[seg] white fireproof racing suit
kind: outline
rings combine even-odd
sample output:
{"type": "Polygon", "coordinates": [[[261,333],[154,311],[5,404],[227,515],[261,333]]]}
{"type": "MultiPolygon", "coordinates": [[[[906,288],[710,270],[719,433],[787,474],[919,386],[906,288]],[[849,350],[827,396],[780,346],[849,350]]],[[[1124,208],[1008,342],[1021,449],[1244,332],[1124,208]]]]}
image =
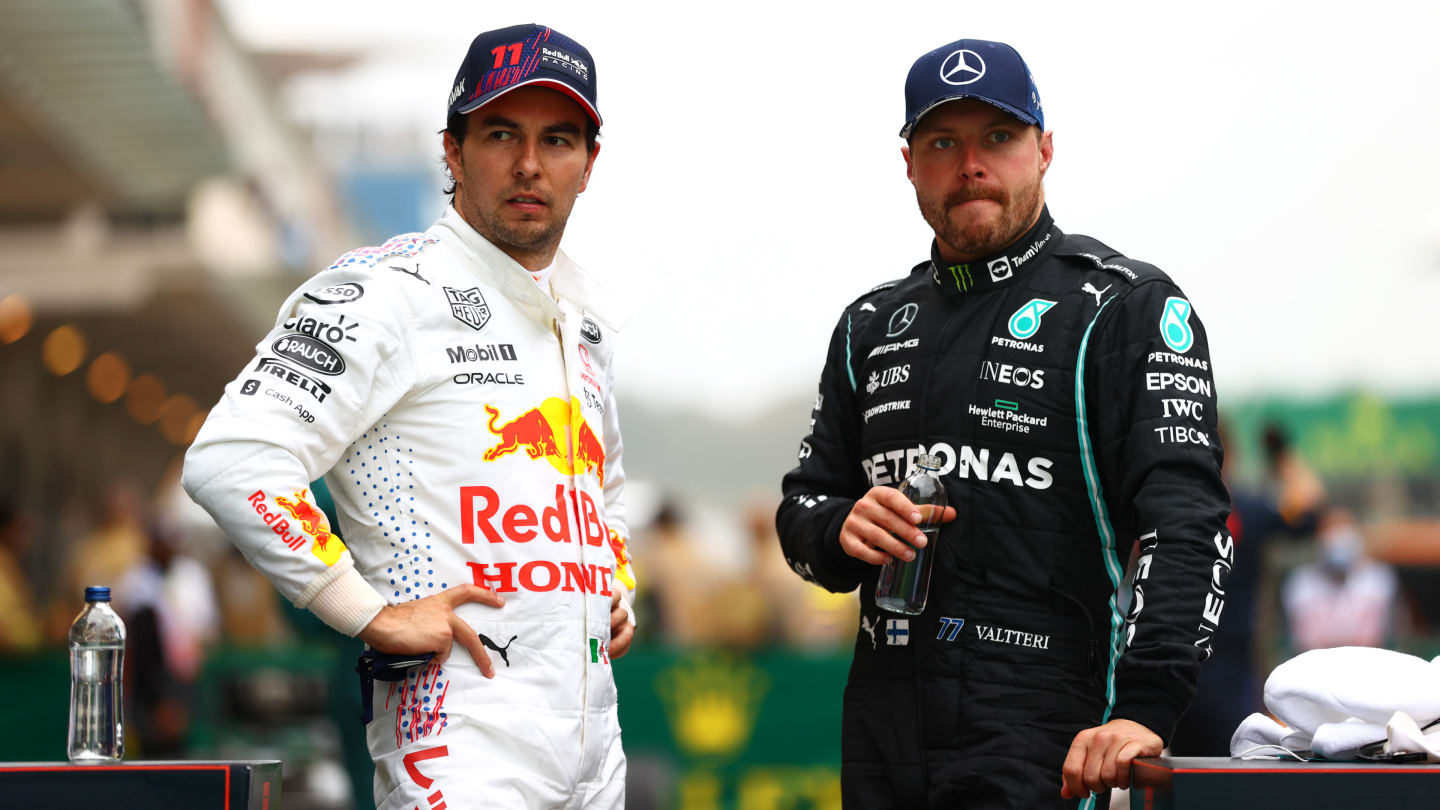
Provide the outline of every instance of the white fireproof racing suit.
{"type": "Polygon", "coordinates": [[[546,294],[522,268],[449,209],[429,230],[350,252],[291,294],[253,362],[229,385],[187,454],[183,485],[285,596],[345,634],[357,635],[385,605],[431,596],[460,583],[480,584],[505,596],[503,609],[467,603],[457,613],[482,635],[497,673],[485,680],[463,646],[455,645],[446,664],[415,667],[403,681],[375,681],[368,743],[376,764],[376,803],[381,807],[623,807],[625,771],[608,650],[612,593],[619,589],[628,609],[635,583],[627,555],[620,434],[612,387],[614,335],[623,321],[596,282],[558,252],[546,294]],[[306,488],[321,475],[333,495],[345,543],[335,536],[306,488]]]}

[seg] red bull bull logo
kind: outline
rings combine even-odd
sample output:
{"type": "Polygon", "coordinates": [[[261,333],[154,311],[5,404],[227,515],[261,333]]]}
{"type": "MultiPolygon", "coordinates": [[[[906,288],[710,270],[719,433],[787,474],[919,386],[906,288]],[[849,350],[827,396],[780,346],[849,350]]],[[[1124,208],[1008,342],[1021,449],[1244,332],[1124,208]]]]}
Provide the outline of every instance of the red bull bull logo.
{"type": "Polygon", "coordinates": [[[608,543],[616,560],[615,571],[615,578],[623,583],[633,592],[636,587],[636,582],[630,564],[626,539],[613,529],[608,529],[608,543]]]}
{"type": "Polygon", "coordinates": [[[572,397],[569,402],[558,398],[548,398],[539,405],[500,425],[501,411],[488,404],[484,408],[489,415],[488,429],[501,440],[482,454],[484,461],[493,461],[518,451],[523,447],[530,459],[546,459],[559,473],[571,475],[593,472],[600,484],[604,485],[604,465],[606,455],[603,442],[584,417],[578,399],[572,397]]]}
{"type": "Polygon", "coordinates": [[[299,552],[310,540],[312,553],[328,566],[336,563],[346,546],[331,531],[324,513],[306,499],[308,488],[294,493],[294,500],[279,495],[273,499],[299,526],[293,526],[280,511],[273,511],[266,505],[267,497],[262,490],[257,490],[247,499],[263,521],[279,536],[287,547],[299,552]]]}

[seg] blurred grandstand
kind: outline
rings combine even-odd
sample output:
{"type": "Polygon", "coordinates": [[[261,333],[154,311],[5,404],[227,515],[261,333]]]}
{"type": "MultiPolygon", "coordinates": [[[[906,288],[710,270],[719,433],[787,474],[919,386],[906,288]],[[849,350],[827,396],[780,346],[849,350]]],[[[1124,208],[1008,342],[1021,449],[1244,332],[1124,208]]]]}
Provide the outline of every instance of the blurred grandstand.
{"type": "MultiPolygon", "coordinates": [[[[182,451],[291,288],[346,249],[426,226],[442,205],[438,141],[401,134],[303,126],[282,101],[293,81],[347,64],[353,54],[253,53],[240,44],[211,0],[0,0],[0,486],[0,686],[33,697],[0,722],[0,760],[60,760],[63,750],[68,675],[63,632],[81,604],[80,585],[111,579],[132,626],[150,628],[151,653],[127,672],[135,757],[283,757],[287,808],[369,807],[368,761],[359,750],[352,647],[285,605],[176,486],[182,451]]],[[[770,520],[779,483],[806,423],[811,396],[803,390],[745,423],[715,424],[696,414],[666,412],[621,389],[636,535],[633,548],[642,585],[641,637],[633,653],[615,665],[631,762],[632,807],[838,807],[839,697],[855,632],[855,596],[834,597],[804,585],[779,559],[770,520]]],[[[1355,391],[1320,399],[1226,400],[1225,414],[1240,463],[1233,479],[1277,501],[1283,498],[1260,439],[1267,425],[1283,425],[1293,452],[1325,483],[1325,507],[1353,515],[1369,559],[1394,567],[1396,587],[1379,643],[1428,656],[1440,653],[1440,396],[1393,400],[1355,391]]],[[[1327,558],[1329,547],[1304,531],[1265,545],[1252,615],[1224,618],[1255,623],[1253,668],[1261,673],[1300,648],[1280,595],[1290,571],[1327,558]]]]}

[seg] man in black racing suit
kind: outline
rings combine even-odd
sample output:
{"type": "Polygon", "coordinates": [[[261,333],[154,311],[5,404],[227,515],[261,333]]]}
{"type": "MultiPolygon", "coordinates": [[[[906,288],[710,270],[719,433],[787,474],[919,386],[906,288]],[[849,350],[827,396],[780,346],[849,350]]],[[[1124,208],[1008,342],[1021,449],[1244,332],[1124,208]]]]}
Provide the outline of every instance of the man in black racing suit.
{"type": "Polygon", "coordinates": [[[922,212],[936,234],[929,259],[898,281],[880,285],[847,307],[833,333],[800,463],[785,478],[777,522],[784,553],[798,574],[834,592],[861,589],[861,626],[844,701],[842,787],[847,808],[1106,807],[1110,787],[1128,787],[1132,758],[1158,755],[1191,698],[1224,605],[1224,579],[1233,561],[1206,334],[1182,292],[1164,273],[1089,238],[1062,233],[1045,208],[1041,181],[1054,152],[1033,84],[1019,54],[1004,44],[961,40],[920,57],[907,80],[906,163],[922,212]],[[918,618],[880,611],[873,599],[879,563],[923,544],[911,505],[896,489],[921,454],[937,454],[953,511],[939,536],[928,606],[918,618]],[[1119,591],[1132,561],[1134,585],[1125,616],[1119,591]]]}

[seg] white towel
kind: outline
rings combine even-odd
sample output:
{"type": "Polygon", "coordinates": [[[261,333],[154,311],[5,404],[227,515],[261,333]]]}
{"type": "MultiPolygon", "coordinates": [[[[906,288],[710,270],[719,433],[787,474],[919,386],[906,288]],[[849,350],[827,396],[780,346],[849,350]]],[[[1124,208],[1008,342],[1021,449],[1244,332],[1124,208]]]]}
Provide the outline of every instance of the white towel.
{"type": "Polygon", "coordinates": [[[1260,713],[1251,713],[1237,728],[1232,737],[1230,748],[1232,757],[1249,758],[1278,758],[1282,752],[1298,759],[1304,759],[1294,752],[1310,748],[1310,735],[1302,731],[1284,726],[1268,716],[1260,713]]]}
{"type": "Polygon", "coordinates": [[[1341,760],[1354,759],[1361,746],[1387,739],[1387,729],[1384,725],[1364,722],[1354,717],[1344,722],[1326,723],[1321,725],[1314,734],[1310,747],[1317,756],[1333,760],[1341,760]]]}
{"type": "Polygon", "coordinates": [[[1440,730],[1425,734],[1413,718],[1402,712],[1396,712],[1387,725],[1387,744],[1384,750],[1391,752],[1426,753],[1426,761],[1430,763],[1440,762],[1440,730]]]}
{"type": "Polygon", "coordinates": [[[1264,696],[1266,708],[1289,726],[1314,734],[1323,724],[1343,722],[1353,717],[1374,724],[1386,724],[1396,711],[1403,711],[1422,726],[1440,718],[1440,667],[1415,656],[1377,648],[1343,647],[1308,651],[1276,667],[1266,682],[1264,696]]]}

